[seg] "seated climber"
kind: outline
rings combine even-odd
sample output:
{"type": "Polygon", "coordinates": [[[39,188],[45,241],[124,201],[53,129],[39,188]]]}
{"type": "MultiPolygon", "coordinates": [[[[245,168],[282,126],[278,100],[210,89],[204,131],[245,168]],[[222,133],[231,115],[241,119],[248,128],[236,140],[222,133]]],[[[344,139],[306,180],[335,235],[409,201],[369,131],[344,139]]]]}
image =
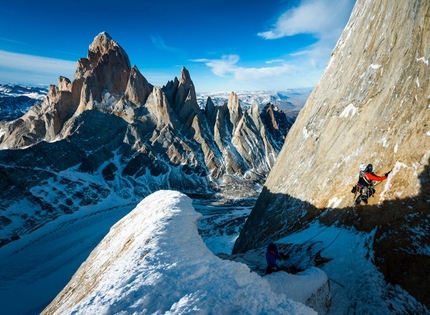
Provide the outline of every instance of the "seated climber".
{"type": "Polygon", "coordinates": [[[277,263],[276,259],[281,259],[281,257],[278,250],[276,245],[274,243],[270,243],[267,248],[266,253],[266,259],[267,263],[266,274],[270,274],[273,272],[281,270],[281,268],[277,263]]]}
{"type": "Polygon", "coordinates": [[[279,252],[277,247],[274,243],[270,243],[267,248],[266,253],[266,257],[267,265],[265,273],[268,274],[279,271],[284,271],[291,274],[296,274],[300,272],[305,270],[294,266],[287,267],[283,265],[278,265],[277,260],[286,260],[290,257],[288,256],[290,255],[279,252]]]}

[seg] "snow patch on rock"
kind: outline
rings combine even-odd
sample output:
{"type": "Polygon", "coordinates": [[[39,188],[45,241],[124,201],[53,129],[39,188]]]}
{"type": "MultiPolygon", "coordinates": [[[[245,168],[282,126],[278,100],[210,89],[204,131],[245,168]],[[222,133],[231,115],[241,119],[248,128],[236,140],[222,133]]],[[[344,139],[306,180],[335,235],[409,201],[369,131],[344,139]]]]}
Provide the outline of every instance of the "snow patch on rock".
{"type": "Polygon", "coordinates": [[[344,117],[347,118],[351,112],[351,117],[358,113],[358,108],[352,103],[346,107],[340,115],[340,117],[344,117]]]}
{"type": "Polygon", "coordinates": [[[381,191],[380,196],[380,201],[381,203],[384,199],[385,201],[385,194],[391,190],[389,189],[393,186],[392,185],[391,181],[396,174],[403,168],[407,168],[409,167],[405,164],[400,162],[396,162],[396,163],[390,174],[387,179],[385,183],[383,191],[381,191]]]}
{"type": "Polygon", "coordinates": [[[368,67],[370,68],[374,70],[375,70],[381,67],[381,65],[377,64],[372,64],[368,67]]]}
{"type": "Polygon", "coordinates": [[[328,201],[328,206],[326,207],[331,208],[337,208],[343,199],[344,198],[340,198],[334,197],[336,198],[333,198],[328,201]]]}
{"type": "Polygon", "coordinates": [[[416,62],[421,61],[427,65],[429,65],[429,61],[427,58],[426,60],[424,56],[420,58],[415,59],[418,61],[416,62]]]}
{"type": "MultiPolygon", "coordinates": [[[[278,294],[283,294],[295,301],[299,302],[303,304],[309,305],[311,299],[316,299],[317,301],[319,295],[324,296],[330,296],[330,291],[327,274],[318,268],[312,267],[296,275],[291,274],[284,272],[273,273],[264,277],[269,283],[272,291],[278,294]],[[317,292],[316,288],[320,288],[317,292]]],[[[327,310],[320,309],[319,302],[315,305],[310,305],[320,314],[324,314],[327,310]]]]}

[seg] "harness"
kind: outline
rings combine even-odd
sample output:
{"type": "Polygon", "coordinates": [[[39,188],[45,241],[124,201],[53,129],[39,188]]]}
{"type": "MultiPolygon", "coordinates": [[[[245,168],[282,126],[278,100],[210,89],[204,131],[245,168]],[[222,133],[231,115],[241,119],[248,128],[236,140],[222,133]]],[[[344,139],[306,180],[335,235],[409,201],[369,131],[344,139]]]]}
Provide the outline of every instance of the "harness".
{"type": "Polygon", "coordinates": [[[373,194],[373,181],[369,180],[366,175],[365,171],[360,171],[359,176],[359,180],[357,184],[353,187],[352,191],[354,194],[354,201],[356,200],[357,194],[358,192],[361,196],[365,196],[368,198],[372,196],[373,194]]]}

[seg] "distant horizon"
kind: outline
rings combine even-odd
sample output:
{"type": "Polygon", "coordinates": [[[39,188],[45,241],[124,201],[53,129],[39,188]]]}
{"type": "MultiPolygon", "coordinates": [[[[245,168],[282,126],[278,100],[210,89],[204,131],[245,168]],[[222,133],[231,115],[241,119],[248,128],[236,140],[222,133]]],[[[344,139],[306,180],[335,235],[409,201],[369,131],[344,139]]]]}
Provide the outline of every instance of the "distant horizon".
{"type": "MultiPolygon", "coordinates": [[[[204,91],[200,92],[196,90],[196,94],[214,94],[229,93],[233,92],[237,94],[240,93],[255,93],[262,92],[266,93],[273,92],[285,92],[297,90],[303,90],[312,91],[315,87],[316,86],[312,87],[306,87],[288,88],[277,90],[251,90],[253,91],[245,90],[235,90],[213,91],[204,91]]],[[[13,86],[17,86],[33,88],[37,88],[49,90],[49,85],[36,85],[20,83],[0,82],[0,85],[4,86],[8,85],[13,86]]],[[[53,84],[53,85],[58,86],[58,81],[57,84],[53,84]]],[[[163,86],[167,84],[167,82],[163,85],[163,86]]],[[[151,82],[148,83],[152,84],[151,82]]]]}
{"type": "Polygon", "coordinates": [[[252,1],[245,4],[237,1],[217,0],[171,2],[163,0],[152,3],[145,1],[124,0],[120,2],[109,0],[59,2],[54,6],[46,0],[35,3],[4,2],[0,8],[0,82],[36,86],[58,85],[58,77],[63,76],[72,80],[79,59],[87,57],[87,51],[94,38],[102,32],[107,32],[126,52],[132,65],[136,65],[145,78],[153,85],[160,86],[180,75],[182,65],[186,67],[192,75],[196,91],[203,93],[218,91],[272,91],[316,86],[324,71],[334,48],[350,16],[355,0],[339,0],[334,6],[330,0],[272,0],[268,2],[252,1]],[[72,27],[60,27],[65,24],[72,27]]]}

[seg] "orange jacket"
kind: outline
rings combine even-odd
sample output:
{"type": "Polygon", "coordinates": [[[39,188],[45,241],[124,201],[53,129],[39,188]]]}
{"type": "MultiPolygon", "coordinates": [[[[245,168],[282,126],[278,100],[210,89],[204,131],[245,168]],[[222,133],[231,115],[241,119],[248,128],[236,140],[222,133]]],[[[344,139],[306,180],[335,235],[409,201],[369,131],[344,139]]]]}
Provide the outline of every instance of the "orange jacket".
{"type": "Polygon", "coordinates": [[[369,172],[365,172],[365,174],[368,180],[375,181],[381,181],[387,179],[387,176],[378,176],[374,174],[369,172]]]}

